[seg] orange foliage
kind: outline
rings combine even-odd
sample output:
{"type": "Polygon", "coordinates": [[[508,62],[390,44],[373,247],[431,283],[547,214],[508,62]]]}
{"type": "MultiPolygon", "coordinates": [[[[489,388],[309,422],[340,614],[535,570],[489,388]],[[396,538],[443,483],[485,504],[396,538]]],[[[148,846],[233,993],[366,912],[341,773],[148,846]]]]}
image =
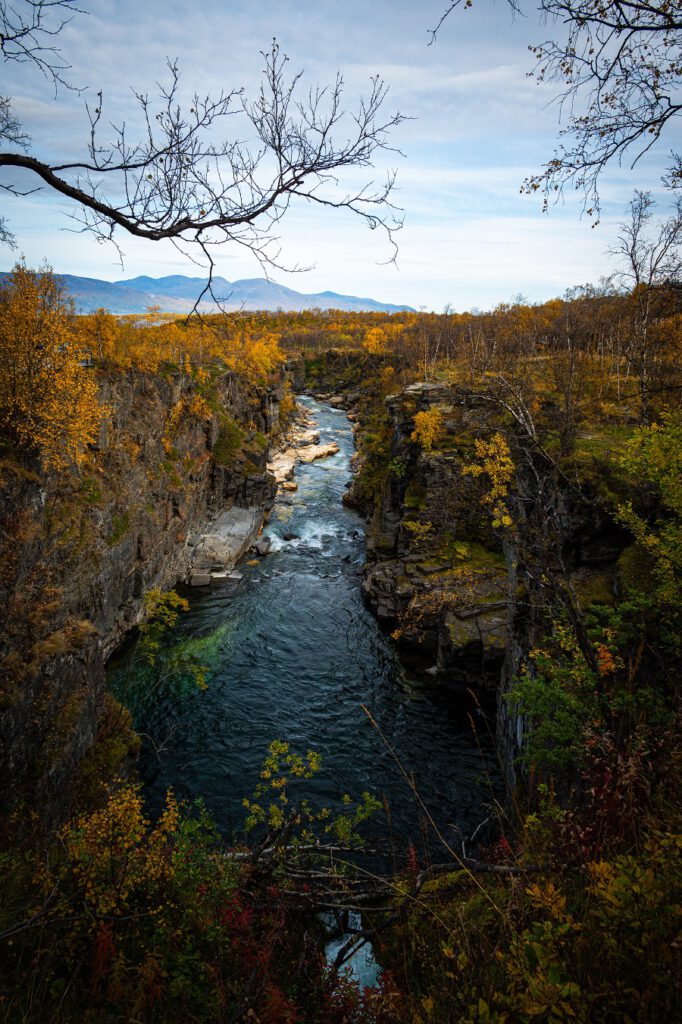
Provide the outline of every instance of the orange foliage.
{"type": "Polygon", "coordinates": [[[186,375],[193,375],[199,384],[204,384],[208,378],[205,367],[214,364],[238,373],[254,383],[265,382],[285,358],[279,346],[280,335],[254,319],[228,316],[207,318],[200,321],[172,321],[156,312],[143,318],[115,317],[100,310],[93,314],[80,318],[79,326],[83,347],[102,364],[126,369],[133,368],[154,373],[164,366],[180,369],[186,375]]]}
{"type": "Polygon", "coordinates": [[[363,346],[370,355],[381,355],[385,353],[388,339],[385,331],[378,327],[372,327],[367,330],[363,344],[363,346]]]}
{"type": "Polygon", "coordinates": [[[95,440],[105,409],[97,402],[98,386],[92,370],[85,365],[79,333],[75,326],[71,304],[64,296],[60,285],[50,272],[34,272],[19,263],[0,292],[0,428],[10,442],[23,449],[39,453],[45,467],[58,470],[82,462],[86,447],[95,440]]]}
{"type": "Polygon", "coordinates": [[[441,413],[436,407],[425,411],[417,412],[414,418],[415,427],[409,438],[420,445],[424,451],[431,451],[444,432],[444,421],[441,413]]]}

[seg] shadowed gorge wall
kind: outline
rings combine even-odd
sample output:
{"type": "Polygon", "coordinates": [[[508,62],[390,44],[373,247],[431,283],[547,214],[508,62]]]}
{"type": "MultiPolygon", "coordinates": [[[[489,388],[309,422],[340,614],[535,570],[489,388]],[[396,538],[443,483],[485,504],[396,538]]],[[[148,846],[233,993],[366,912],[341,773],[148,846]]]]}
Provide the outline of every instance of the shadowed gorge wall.
{"type": "MultiPolygon", "coordinates": [[[[117,718],[121,727],[127,715],[104,696],[104,661],[144,612],[143,594],[154,588],[165,590],[187,576],[195,540],[209,519],[231,506],[268,508],[276,487],[266,468],[268,435],[278,428],[284,375],[273,388],[255,387],[229,372],[198,384],[189,374],[153,375],[133,370],[100,375],[100,396],[111,412],[102,425],[97,448],[82,471],[67,478],[41,475],[8,457],[1,461],[0,516],[0,601],[5,610],[0,635],[0,662],[3,666],[0,717],[4,787],[0,801],[5,812],[19,804],[59,821],[78,794],[73,776],[101,730],[110,734],[117,718]]],[[[118,734],[112,758],[127,751],[118,734]]]]}

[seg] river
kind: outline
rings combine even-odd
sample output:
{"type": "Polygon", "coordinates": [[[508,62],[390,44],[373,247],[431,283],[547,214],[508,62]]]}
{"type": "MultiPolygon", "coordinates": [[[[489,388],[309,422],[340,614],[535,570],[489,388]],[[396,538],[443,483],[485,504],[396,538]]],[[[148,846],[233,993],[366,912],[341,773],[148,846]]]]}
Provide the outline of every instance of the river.
{"type": "Polygon", "coordinates": [[[302,400],[317,422],[322,442],[337,440],[340,454],[296,469],[297,492],[280,494],[264,533],[272,539],[272,551],[261,559],[245,559],[238,568],[244,577],[238,585],[214,584],[209,588],[182,591],[192,602],[169,641],[169,648],[184,657],[196,657],[209,668],[209,685],[205,693],[188,684],[161,683],[147,700],[140,697],[142,670],[132,648],[113,661],[110,673],[113,688],[131,705],[138,730],[145,735],[140,768],[152,809],[159,809],[170,786],[178,797],[192,800],[201,797],[226,839],[241,836],[244,818],[243,799],[253,792],[270,741],[280,738],[302,753],[311,748],[323,755],[321,771],[305,785],[312,803],[339,808],[345,792],[356,798],[368,790],[384,802],[373,830],[386,831],[386,806],[390,816],[390,834],[396,849],[438,847],[433,834],[426,840],[422,814],[385,741],[414,780],[420,798],[448,840],[458,843],[455,826],[469,833],[486,814],[499,775],[484,716],[402,667],[393,645],[363,603],[360,584],[364,553],[362,518],[341,504],[355,444],[346,414],[306,397],[302,400]],[[361,707],[364,703],[383,733],[383,740],[361,707]]]}

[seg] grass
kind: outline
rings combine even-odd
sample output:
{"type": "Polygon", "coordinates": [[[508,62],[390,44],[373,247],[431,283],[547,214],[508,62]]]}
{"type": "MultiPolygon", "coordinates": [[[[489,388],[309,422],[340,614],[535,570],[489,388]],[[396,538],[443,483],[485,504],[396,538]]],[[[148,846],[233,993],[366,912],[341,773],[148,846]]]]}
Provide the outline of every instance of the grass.
{"type": "Polygon", "coordinates": [[[236,422],[228,417],[223,417],[221,424],[218,437],[212,452],[214,461],[218,465],[224,468],[231,466],[237,453],[241,448],[245,435],[236,422]]]}
{"type": "Polygon", "coordinates": [[[112,524],[110,533],[106,538],[106,542],[109,547],[113,547],[120,542],[130,529],[130,513],[126,511],[120,514],[115,514],[112,518],[112,524]]]}

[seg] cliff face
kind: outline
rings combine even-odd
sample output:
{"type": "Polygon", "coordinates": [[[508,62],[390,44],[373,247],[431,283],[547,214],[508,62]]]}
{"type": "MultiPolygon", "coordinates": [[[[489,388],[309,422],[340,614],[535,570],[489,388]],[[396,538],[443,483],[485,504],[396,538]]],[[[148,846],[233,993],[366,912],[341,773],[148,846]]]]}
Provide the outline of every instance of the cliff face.
{"type": "Polygon", "coordinates": [[[356,418],[359,444],[358,471],[346,500],[363,508],[368,517],[367,558],[363,588],[368,602],[410,656],[419,655],[437,683],[458,692],[468,688],[496,697],[498,744],[512,783],[516,780],[514,764],[523,746],[524,724],[506,698],[531,649],[541,640],[548,625],[544,612],[552,598],[543,575],[555,573],[568,580],[568,590],[580,609],[594,602],[611,604],[617,584],[616,561],[629,539],[610,515],[616,484],[589,460],[582,466],[579,486],[550,463],[538,462],[519,437],[515,472],[508,499],[515,527],[496,536],[481,500],[481,487],[474,477],[462,471],[475,460],[474,441],[504,427],[499,409],[471,390],[456,386],[416,383],[385,399],[385,418],[369,420],[366,407],[354,400],[350,418],[356,418]],[[411,439],[417,413],[438,409],[444,429],[433,450],[424,450],[411,439]]]}
{"type": "MultiPolygon", "coordinates": [[[[495,690],[504,653],[507,618],[507,576],[502,550],[477,499],[476,485],[462,470],[475,433],[486,430],[491,411],[466,390],[418,382],[386,399],[389,470],[374,498],[367,536],[367,565],[362,589],[379,618],[396,632],[403,649],[420,654],[440,683],[458,691],[470,687],[495,690]],[[424,450],[411,440],[416,414],[437,408],[441,415],[445,433],[434,450],[424,450]]],[[[362,471],[351,489],[350,502],[362,483],[362,471]]]]}
{"type": "MultiPolygon", "coordinates": [[[[280,389],[257,390],[228,373],[204,388],[186,376],[163,377],[132,371],[101,378],[101,397],[110,410],[88,470],[67,480],[41,476],[7,459],[0,466],[0,600],[5,613],[0,635],[0,662],[3,678],[0,699],[0,758],[4,780],[0,809],[4,812],[21,805],[53,820],[63,818],[74,790],[74,776],[84,765],[99,733],[111,732],[111,718],[126,715],[105,698],[104,664],[109,654],[144,614],[144,593],[154,588],[164,590],[187,578],[200,557],[206,525],[228,509],[251,510],[250,521],[256,528],[275,495],[275,481],[267,471],[268,434],[278,426],[280,389]]],[[[119,735],[116,745],[122,755],[125,747],[119,735]]]]}
{"type": "Polygon", "coordinates": [[[621,589],[620,556],[632,539],[614,517],[614,507],[628,496],[616,464],[609,456],[603,460],[581,457],[578,441],[570,477],[526,449],[526,459],[518,462],[508,504],[515,526],[504,541],[508,585],[507,592],[508,625],[502,670],[499,678],[497,727],[498,743],[511,785],[516,784],[518,759],[524,751],[526,724],[507,698],[520,674],[536,671],[528,653],[544,643],[549,632],[548,619],[570,623],[578,643],[585,630],[584,614],[593,605],[611,606],[621,589]]]}

